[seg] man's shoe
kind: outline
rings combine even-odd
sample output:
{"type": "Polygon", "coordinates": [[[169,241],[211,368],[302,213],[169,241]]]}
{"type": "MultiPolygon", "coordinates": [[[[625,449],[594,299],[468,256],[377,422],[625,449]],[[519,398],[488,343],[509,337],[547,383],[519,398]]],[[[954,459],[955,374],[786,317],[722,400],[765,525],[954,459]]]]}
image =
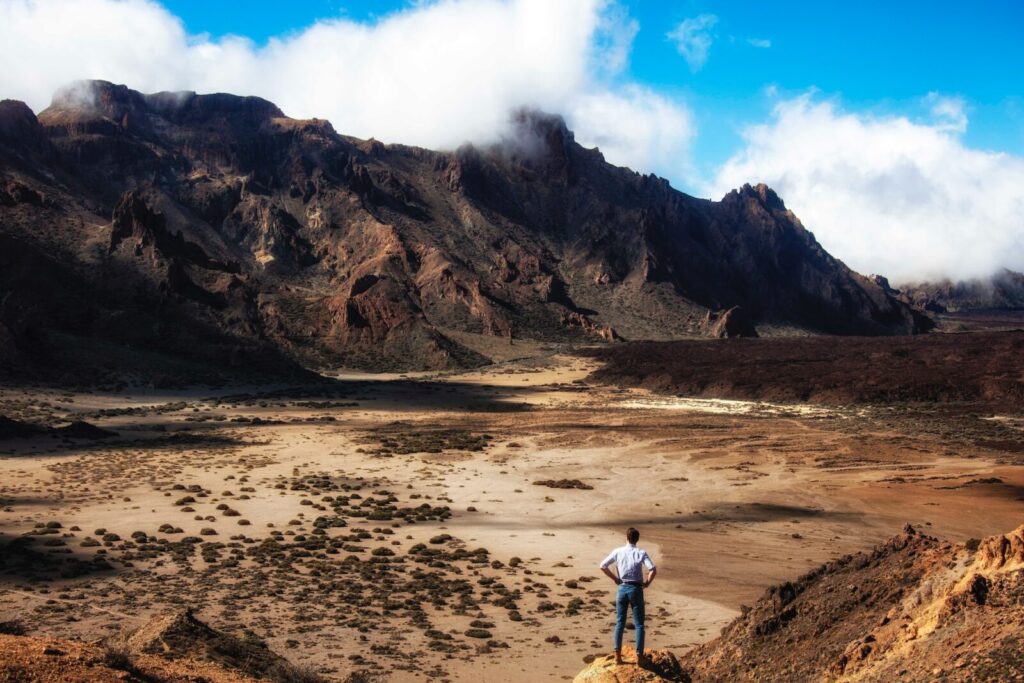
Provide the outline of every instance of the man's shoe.
{"type": "Polygon", "coordinates": [[[621,653],[617,652],[615,654],[615,661],[616,665],[621,666],[624,662],[622,658],[621,653]]]}

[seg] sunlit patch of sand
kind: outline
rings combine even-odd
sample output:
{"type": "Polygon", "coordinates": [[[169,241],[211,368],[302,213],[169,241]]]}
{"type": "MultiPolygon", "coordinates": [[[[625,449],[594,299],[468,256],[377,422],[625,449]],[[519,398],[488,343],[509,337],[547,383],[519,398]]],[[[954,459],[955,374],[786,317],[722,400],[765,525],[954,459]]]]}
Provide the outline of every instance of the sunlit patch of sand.
{"type": "Polygon", "coordinates": [[[1024,431],[1024,418],[1018,416],[994,415],[993,416],[983,417],[981,419],[989,421],[1001,423],[1010,428],[1015,430],[1024,431]]]}
{"type": "Polygon", "coordinates": [[[676,397],[653,397],[633,398],[620,401],[617,405],[629,409],[650,409],[690,411],[726,415],[743,415],[825,417],[847,417],[857,414],[864,414],[862,410],[854,410],[804,404],[779,404],[757,401],[676,397]]]}

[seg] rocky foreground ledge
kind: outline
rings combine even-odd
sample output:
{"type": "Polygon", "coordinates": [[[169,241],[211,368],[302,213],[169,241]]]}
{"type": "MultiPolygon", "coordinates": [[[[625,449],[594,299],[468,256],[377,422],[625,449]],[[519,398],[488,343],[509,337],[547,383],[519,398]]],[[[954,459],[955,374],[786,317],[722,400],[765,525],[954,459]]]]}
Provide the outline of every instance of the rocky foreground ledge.
{"type": "Polygon", "coordinates": [[[636,649],[626,646],[623,650],[623,664],[616,664],[613,654],[594,659],[587,668],[580,672],[574,679],[573,683],[652,683],[669,682],[689,683],[690,679],[686,674],[676,657],[669,651],[645,649],[647,660],[641,665],[637,664],[636,649]]]}
{"type": "Polygon", "coordinates": [[[639,668],[634,651],[628,651],[624,665],[615,665],[612,656],[597,658],[575,678],[575,683],[655,683],[661,681],[684,681],[688,683],[722,683],[775,681],[884,682],[894,680],[918,682],[1024,681],[1024,534],[1024,525],[1009,533],[957,544],[940,541],[908,526],[902,532],[872,550],[831,561],[795,580],[770,588],[754,606],[749,607],[714,640],[683,653],[678,660],[668,652],[647,651],[652,664],[639,668]]]}
{"type": "MultiPolygon", "coordinates": [[[[251,638],[241,638],[215,630],[199,620],[188,609],[155,617],[140,627],[94,642],[61,639],[26,634],[17,623],[8,622],[0,623],[0,683],[201,683],[254,683],[258,681],[274,683],[325,683],[325,679],[309,668],[294,664],[273,652],[261,641],[251,638]]],[[[362,683],[367,680],[362,674],[353,673],[342,679],[343,683],[362,683]]]]}

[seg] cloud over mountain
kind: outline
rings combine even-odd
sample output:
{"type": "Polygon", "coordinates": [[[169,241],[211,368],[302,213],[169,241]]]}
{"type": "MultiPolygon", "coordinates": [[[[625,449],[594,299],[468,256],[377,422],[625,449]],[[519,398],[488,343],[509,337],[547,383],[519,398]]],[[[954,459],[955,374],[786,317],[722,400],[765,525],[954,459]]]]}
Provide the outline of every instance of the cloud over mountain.
{"type": "Polygon", "coordinates": [[[903,116],[874,116],[843,111],[838,102],[805,95],[777,103],[770,122],[749,127],[744,134],[745,146],[722,166],[707,193],[720,196],[741,182],[765,182],[774,187],[827,249],[841,257],[854,270],[883,273],[898,283],[945,277],[958,279],[989,276],[1001,266],[1020,270],[1024,263],[1024,158],[970,148],[960,139],[968,123],[962,100],[931,95],[926,100],[933,119],[922,123],[903,116]]]}
{"type": "Polygon", "coordinates": [[[74,79],[97,78],[128,84],[143,91],[175,90],[218,91],[259,95],[279,104],[290,117],[327,117],[340,132],[436,148],[452,148],[464,142],[492,142],[507,131],[509,111],[526,105],[564,113],[583,144],[598,144],[611,162],[679,177],[688,166],[692,119],[684,103],[630,83],[623,73],[638,27],[621,6],[610,0],[479,0],[446,0],[418,5],[368,24],[341,18],[320,21],[300,32],[257,45],[244,38],[190,35],[177,17],[151,0],[11,0],[0,3],[0,62],[21,66],[0,72],[2,96],[24,99],[37,111],[46,106],[54,89],[74,79]]]}

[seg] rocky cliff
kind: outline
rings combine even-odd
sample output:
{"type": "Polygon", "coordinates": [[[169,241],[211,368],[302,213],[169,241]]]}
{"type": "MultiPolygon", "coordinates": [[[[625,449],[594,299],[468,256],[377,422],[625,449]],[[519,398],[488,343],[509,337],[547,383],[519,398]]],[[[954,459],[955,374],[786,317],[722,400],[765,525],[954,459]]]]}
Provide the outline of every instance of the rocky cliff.
{"type": "Polygon", "coordinates": [[[1020,624],[1024,622],[1024,526],[1006,534],[960,544],[945,543],[910,528],[874,550],[833,561],[794,581],[770,588],[764,597],[723,630],[720,637],[683,655],[679,660],[694,683],[726,681],[1009,681],[1024,678],[1020,624]]]}
{"type": "Polygon", "coordinates": [[[512,135],[501,144],[440,152],[344,137],[325,120],[295,120],[261,98],[189,93],[141,94],[121,85],[89,80],[62,89],[38,116],[21,102],[0,102],[0,365],[7,371],[82,365],[117,349],[147,367],[158,357],[235,367],[359,365],[380,368],[439,368],[476,365],[486,359],[449,336],[451,331],[548,340],[591,341],[700,335],[707,312],[741,307],[751,325],[844,334],[906,334],[926,330],[931,321],[825,252],[771,188],[745,186],[714,202],[686,196],[659,179],[607,164],[598,150],[581,148],[559,117],[520,111],[512,135]]]}
{"type": "Polygon", "coordinates": [[[916,307],[935,313],[998,309],[1024,310],[1024,273],[1004,269],[990,278],[955,281],[945,280],[905,285],[896,293],[904,300],[916,307]]]}

